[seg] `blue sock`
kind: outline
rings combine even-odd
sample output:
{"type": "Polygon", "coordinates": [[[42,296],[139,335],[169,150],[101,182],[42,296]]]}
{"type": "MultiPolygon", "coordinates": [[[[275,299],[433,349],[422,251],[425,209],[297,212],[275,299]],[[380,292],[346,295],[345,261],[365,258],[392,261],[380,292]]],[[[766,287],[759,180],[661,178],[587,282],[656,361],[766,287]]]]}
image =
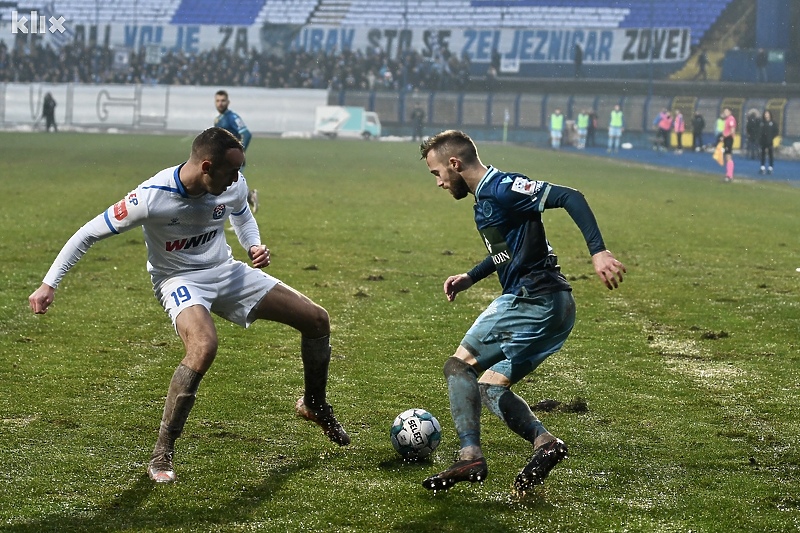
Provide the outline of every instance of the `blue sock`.
{"type": "Polygon", "coordinates": [[[451,413],[462,449],[471,446],[480,446],[480,423],[481,397],[477,379],[477,372],[469,365],[456,357],[450,357],[444,365],[444,373],[447,382],[451,413]]]}
{"type": "Polygon", "coordinates": [[[479,383],[481,397],[484,405],[494,414],[500,418],[512,431],[533,444],[536,438],[540,435],[547,432],[543,425],[530,409],[526,401],[505,387],[479,383]]]}

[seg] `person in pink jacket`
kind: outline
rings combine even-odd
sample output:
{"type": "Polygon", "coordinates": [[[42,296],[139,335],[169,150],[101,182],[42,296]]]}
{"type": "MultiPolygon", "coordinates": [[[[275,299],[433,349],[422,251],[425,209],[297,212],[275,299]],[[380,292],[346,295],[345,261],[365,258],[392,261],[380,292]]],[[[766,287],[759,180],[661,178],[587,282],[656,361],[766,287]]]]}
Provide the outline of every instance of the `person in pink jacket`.
{"type": "Polygon", "coordinates": [[[730,108],[727,107],[723,109],[722,117],[724,121],[724,126],[722,136],[726,174],[724,179],[725,183],[733,181],[734,173],[733,146],[737,128],[737,121],[730,108]]]}
{"type": "Polygon", "coordinates": [[[658,127],[658,137],[661,141],[661,144],[658,148],[665,151],[668,149],[670,143],[669,140],[669,136],[672,129],[672,117],[670,113],[666,108],[663,108],[653,123],[658,127]]]}

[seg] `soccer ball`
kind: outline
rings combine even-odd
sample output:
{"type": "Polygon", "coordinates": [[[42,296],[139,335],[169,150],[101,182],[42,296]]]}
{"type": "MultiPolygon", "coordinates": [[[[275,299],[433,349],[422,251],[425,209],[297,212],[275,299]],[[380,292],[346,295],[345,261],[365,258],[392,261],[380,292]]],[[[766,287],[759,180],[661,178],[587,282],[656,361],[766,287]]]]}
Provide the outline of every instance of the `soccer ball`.
{"type": "Polygon", "coordinates": [[[437,419],[425,409],[415,408],[402,412],[395,418],[390,431],[392,445],[399,454],[406,460],[413,460],[422,459],[430,455],[439,445],[441,438],[441,427],[437,419]]]}

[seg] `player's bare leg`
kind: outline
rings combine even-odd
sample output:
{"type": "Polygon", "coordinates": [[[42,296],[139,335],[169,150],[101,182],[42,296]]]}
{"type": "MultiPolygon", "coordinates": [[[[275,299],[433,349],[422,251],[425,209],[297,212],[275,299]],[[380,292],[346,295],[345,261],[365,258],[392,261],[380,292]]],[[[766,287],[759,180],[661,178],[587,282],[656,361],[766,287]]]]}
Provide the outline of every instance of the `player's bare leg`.
{"type": "Polygon", "coordinates": [[[279,284],[271,290],[257,306],[254,316],[260,319],[270,320],[286,324],[301,332],[301,354],[304,372],[304,395],[299,398],[295,406],[297,415],[320,426],[331,441],[342,446],[350,444],[350,437],[336,418],[330,405],[326,400],[326,392],[331,354],[330,339],[330,326],[328,313],[321,307],[299,292],[283,284],[279,284]]]}

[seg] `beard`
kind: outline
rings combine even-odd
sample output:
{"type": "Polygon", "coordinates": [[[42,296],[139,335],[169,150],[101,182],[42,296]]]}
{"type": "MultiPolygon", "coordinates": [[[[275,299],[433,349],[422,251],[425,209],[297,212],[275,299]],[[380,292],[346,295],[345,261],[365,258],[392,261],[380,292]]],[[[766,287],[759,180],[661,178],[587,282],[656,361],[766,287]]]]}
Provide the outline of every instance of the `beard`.
{"type": "Polygon", "coordinates": [[[459,200],[467,197],[470,191],[466,183],[463,179],[459,177],[458,179],[454,179],[450,184],[449,191],[454,198],[454,199],[459,200]]]}

